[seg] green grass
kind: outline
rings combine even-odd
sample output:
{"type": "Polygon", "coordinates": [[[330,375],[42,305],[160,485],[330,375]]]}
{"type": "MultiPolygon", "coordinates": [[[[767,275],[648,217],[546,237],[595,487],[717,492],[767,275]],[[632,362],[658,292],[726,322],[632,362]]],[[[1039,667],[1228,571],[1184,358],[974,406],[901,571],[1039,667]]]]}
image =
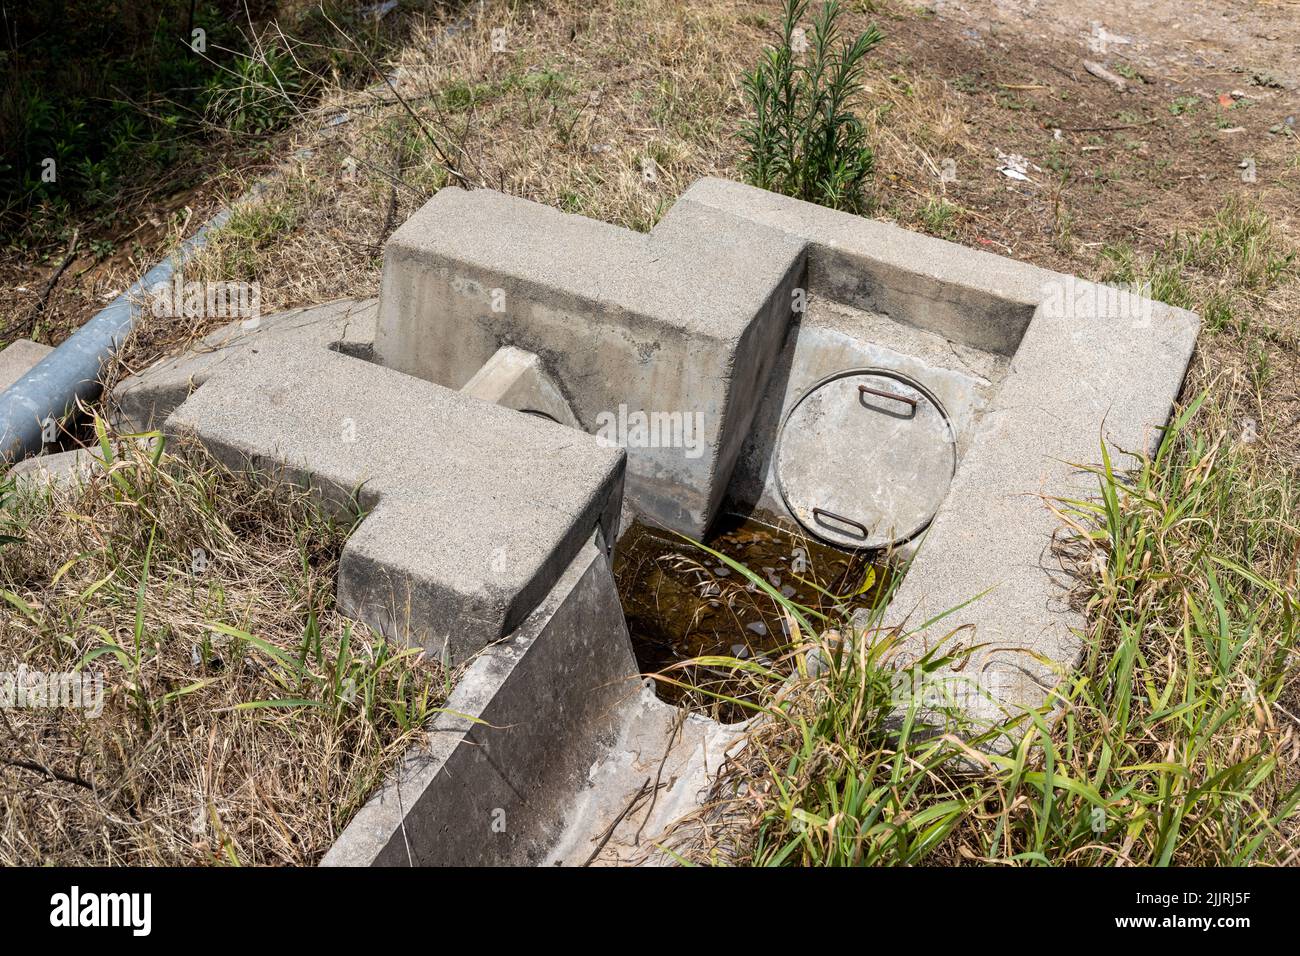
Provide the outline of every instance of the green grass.
{"type": "MultiPolygon", "coordinates": [[[[287,126],[321,91],[373,82],[371,64],[398,49],[414,16],[376,18],[341,0],[305,5],[256,5],[248,16],[229,16],[228,4],[167,0],[133,9],[84,0],[38,0],[15,9],[10,25],[13,41],[0,55],[5,94],[0,97],[0,226],[8,243],[23,248],[66,242],[73,223],[110,227],[153,180],[163,182],[167,194],[199,181],[213,154],[234,156],[263,147],[268,135],[287,126]],[[202,39],[194,39],[191,29],[203,30],[202,39]]],[[[408,14],[439,7],[428,0],[404,0],[408,14]]]]}
{"type": "MultiPolygon", "coordinates": [[[[1294,565],[1300,550],[1296,486],[1253,459],[1228,430],[1229,416],[1197,399],[1173,424],[1159,453],[1129,475],[1118,474],[1103,448],[1096,501],[1057,501],[1088,601],[1085,660],[1041,710],[1019,712],[991,725],[976,725],[936,694],[925,700],[895,693],[903,676],[929,689],[963,657],[949,636],[908,672],[900,671],[898,648],[910,637],[872,622],[851,641],[848,622],[820,620],[769,591],[808,638],[794,653],[821,657],[826,670],[790,682],[749,662],[715,659],[709,665],[748,674],[765,695],[747,757],[723,775],[718,793],[728,795],[721,842],[729,854],[702,852],[696,859],[771,865],[897,865],[974,862],[1057,865],[1232,865],[1289,860],[1286,833],[1297,820],[1296,744],[1284,715],[1300,628],[1294,565]]],[[[919,629],[942,637],[942,619],[919,629]]]]}
{"type": "Polygon", "coordinates": [[[948,236],[952,234],[955,218],[958,211],[956,206],[944,199],[931,197],[919,209],[918,217],[923,227],[928,233],[939,236],[948,236]]]}
{"type": "Polygon", "coordinates": [[[1143,294],[1174,306],[1199,311],[1208,328],[1216,332],[1234,326],[1243,331],[1248,327],[1249,306],[1296,272],[1296,252],[1286,249],[1276,225],[1260,208],[1232,199],[1223,206],[1209,225],[1199,231],[1175,234],[1151,256],[1141,257],[1131,246],[1123,243],[1106,246],[1102,252],[1105,282],[1140,288],[1143,294]]]}
{"type": "Polygon", "coordinates": [[[204,261],[215,277],[232,281],[256,281],[260,279],[259,270],[262,252],[296,227],[302,210],[310,208],[303,193],[308,187],[299,181],[291,181],[288,186],[277,184],[260,200],[235,205],[226,224],[210,233],[204,261]]]}

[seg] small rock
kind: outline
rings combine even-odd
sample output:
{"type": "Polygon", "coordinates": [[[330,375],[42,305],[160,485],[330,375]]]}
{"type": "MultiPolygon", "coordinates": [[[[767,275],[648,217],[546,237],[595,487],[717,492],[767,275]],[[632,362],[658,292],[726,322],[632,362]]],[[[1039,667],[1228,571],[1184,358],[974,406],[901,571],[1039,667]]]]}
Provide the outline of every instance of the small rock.
{"type": "Polygon", "coordinates": [[[1083,65],[1086,72],[1109,83],[1119,92],[1126,92],[1127,84],[1123,78],[1112,72],[1101,64],[1094,61],[1084,60],[1083,65]]]}
{"type": "Polygon", "coordinates": [[[760,636],[766,636],[768,630],[765,624],[761,621],[756,621],[746,625],[746,629],[760,636]]]}

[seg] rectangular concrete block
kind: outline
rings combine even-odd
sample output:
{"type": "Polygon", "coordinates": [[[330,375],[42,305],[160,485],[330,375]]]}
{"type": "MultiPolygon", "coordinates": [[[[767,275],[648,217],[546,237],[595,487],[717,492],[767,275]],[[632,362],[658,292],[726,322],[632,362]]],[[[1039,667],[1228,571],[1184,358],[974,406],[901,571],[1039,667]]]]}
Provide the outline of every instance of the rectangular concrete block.
{"type": "Polygon", "coordinates": [[[1002,355],[1013,355],[1041,297],[1043,284],[1053,273],[1037,267],[910,231],[888,223],[848,214],[722,179],[706,178],[697,181],[680,198],[669,215],[691,206],[713,208],[808,241],[809,285],[849,306],[886,316],[943,335],[954,342],[1002,355]]]}
{"type": "Polygon", "coordinates": [[[51,347],[26,339],[16,339],[0,350],[0,392],[8,388],[21,378],[52,351],[51,347]]]}
{"type": "Polygon", "coordinates": [[[628,494],[634,507],[654,521],[698,536],[715,513],[790,317],[791,291],[803,274],[801,244],[771,230],[705,210],[694,212],[696,229],[670,228],[644,235],[487,190],[464,191],[450,187],[441,191],[394,234],[386,248],[375,355],[384,364],[452,388],[460,388],[504,345],[538,354],[585,430],[625,443],[629,456],[628,494]],[[641,415],[650,428],[636,431],[641,415]]]}

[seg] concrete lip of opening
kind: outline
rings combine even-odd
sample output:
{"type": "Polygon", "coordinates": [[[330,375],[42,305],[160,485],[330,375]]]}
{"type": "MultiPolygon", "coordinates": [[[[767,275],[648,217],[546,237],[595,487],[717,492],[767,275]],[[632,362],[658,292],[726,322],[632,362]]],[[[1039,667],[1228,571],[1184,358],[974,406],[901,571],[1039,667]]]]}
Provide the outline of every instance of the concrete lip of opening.
{"type": "Polygon", "coordinates": [[[792,516],[811,534],[828,543],[845,548],[882,549],[908,541],[926,528],[946,496],[957,463],[956,436],[941,402],[922,383],[895,371],[865,368],[839,371],[815,384],[790,408],[777,439],[775,469],[779,490],[792,516]]]}

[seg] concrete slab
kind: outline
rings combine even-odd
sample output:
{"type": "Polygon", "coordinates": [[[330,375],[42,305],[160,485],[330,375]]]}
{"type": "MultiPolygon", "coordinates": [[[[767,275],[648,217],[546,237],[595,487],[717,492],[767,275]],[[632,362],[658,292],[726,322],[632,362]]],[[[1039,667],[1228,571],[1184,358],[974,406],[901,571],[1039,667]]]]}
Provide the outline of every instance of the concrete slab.
{"type": "Polygon", "coordinates": [[[261,318],[256,323],[235,321],[214,331],[183,353],[163,360],[121,382],[110,395],[116,425],[124,431],[143,431],[160,426],[167,416],[212,375],[257,355],[261,348],[281,346],[312,355],[326,348],[367,360],[372,356],[378,299],[345,299],[261,318]]]}
{"type": "Polygon", "coordinates": [[[801,242],[709,209],[691,210],[647,236],[490,191],[444,188],[393,235],[386,248],[376,354],[382,364],[459,389],[505,344],[536,353],[564,394],[582,427],[624,443],[629,455],[628,497],[649,520],[699,536],[715,514],[784,336],[794,289],[802,274],[801,242]]]}
{"type": "Polygon", "coordinates": [[[709,794],[712,781],[724,762],[742,746],[745,724],[725,725],[699,715],[687,713],[658,699],[652,687],[643,686],[638,694],[624,704],[616,740],[601,760],[591,766],[586,783],[567,806],[564,830],[546,855],[545,866],[637,866],[674,865],[675,859],[662,848],[675,823],[696,813],[709,794]]]}
{"type": "Polygon", "coordinates": [[[568,427],[577,428],[581,427],[559,388],[546,372],[540,358],[534,354],[508,345],[498,350],[460,390],[464,394],[529,414],[542,415],[568,427]]]}
{"type": "Polygon", "coordinates": [[[368,513],[344,545],[337,596],[345,613],[457,663],[510,633],[541,599],[598,526],[611,541],[616,537],[625,455],[578,431],[474,399],[332,350],[267,341],[243,359],[218,370],[166,419],[167,435],[195,436],[228,467],[277,472],[311,489],[344,515],[358,505],[368,513]]]}
{"type": "Polygon", "coordinates": [[[16,339],[0,350],[0,391],[6,389],[21,378],[52,351],[51,347],[26,339],[16,339]]]}

